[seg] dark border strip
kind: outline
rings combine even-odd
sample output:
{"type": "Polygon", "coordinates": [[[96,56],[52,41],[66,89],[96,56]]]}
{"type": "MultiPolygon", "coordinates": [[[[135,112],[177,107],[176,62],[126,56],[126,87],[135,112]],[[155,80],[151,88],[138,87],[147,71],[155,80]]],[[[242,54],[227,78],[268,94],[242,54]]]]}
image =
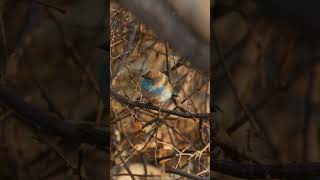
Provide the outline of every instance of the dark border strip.
{"type": "Polygon", "coordinates": [[[257,178],[295,178],[304,179],[308,177],[316,177],[316,176],[320,177],[320,162],[302,163],[293,164],[271,165],[265,165],[247,164],[243,164],[231,161],[214,160],[212,163],[212,170],[216,172],[240,178],[246,178],[250,179],[257,178]]]}
{"type": "Polygon", "coordinates": [[[21,97],[14,93],[14,91],[5,86],[0,83],[0,98],[1,106],[9,108],[14,111],[18,119],[33,130],[41,133],[55,136],[59,136],[63,137],[67,141],[75,143],[88,143],[88,144],[100,146],[104,148],[109,144],[108,133],[108,128],[97,128],[89,124],[85,123],[76,123],[76,121],[66,121],[50,115],[37,108],[31,104],[25,102],[21,97]]]}

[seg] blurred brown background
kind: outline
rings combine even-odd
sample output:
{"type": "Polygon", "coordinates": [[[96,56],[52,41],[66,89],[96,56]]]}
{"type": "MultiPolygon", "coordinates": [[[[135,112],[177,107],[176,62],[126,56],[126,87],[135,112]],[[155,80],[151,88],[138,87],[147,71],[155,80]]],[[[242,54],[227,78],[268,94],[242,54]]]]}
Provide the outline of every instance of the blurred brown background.
{"type": "MultiPolygon", "coordinates": [[[[237,162],[257,164],[273,164],[311,162],[319,160],[319,100],[319,39],[319,25],[316,21],[320,15],[318,10],[320,5],[316,0],[305,3],[298,1],[263,1],[248,0],[239,2],[231,0],[222,1],[218,0],[212,8],[213,17],[212,22],[214,37],[213,42],[214,52],[214,75],[216,87],[216,103],[223,111],[215,114],[216,125],[219,130],[214,156],[221,160],[233,160],[237,162]],[[223,145],[234,148],[237,153],[233,154],[224,149],[223,145]]],[[[220,174],[215,176],[220,179],[234,179],[220,174]]]]}
{"type": "MultiPolygon", "coordinates": [[[[44,112],[48,112],[52,116],[62,118],[75,123],[80,122],[85,122],[94,126],[101,127],[106,125],[106,116],[101,111],[102,102],[95,90],[89,83],[89,76],[81,70],[81,66],[85,68],[98,83],[102,77],[102,66],[106,52],[96,47],[106,41],[106,13],[108,12],[106,4],[103,0],[80,1],[66,0],[41,1],[19,0],[4,0],[0,2],[1,54],[1,84],[9,87],[29,103],[39,108],[44,112]]],[[[4,105],[1,109],[0,136],[0,179],[19,179],[23,180],[34,179],[91,179],[107,179],[108,159],[107,154],[101,149],[85,144],[75,144],[64,141],[64,137],[47,136],[46,133],[34,133],[34,129],[25,126],[20,120],[16,119],[12,110],[4,105]]]]}

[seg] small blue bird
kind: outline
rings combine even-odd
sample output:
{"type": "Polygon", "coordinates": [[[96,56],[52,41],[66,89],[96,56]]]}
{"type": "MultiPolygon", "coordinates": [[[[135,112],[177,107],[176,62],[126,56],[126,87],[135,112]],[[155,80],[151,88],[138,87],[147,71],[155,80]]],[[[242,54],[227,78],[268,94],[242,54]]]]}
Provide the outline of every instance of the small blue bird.
{"type": "Polygon", "coordinates": [[[143,78],[141,82],[142,95],[150,102],[154,104],[160,104],[160,105],[165,103],[171,98],[173,94],[173,90],[170,84],[166,75],[159,71],[155,70],[151,70],[142,76],[143,78]]]}

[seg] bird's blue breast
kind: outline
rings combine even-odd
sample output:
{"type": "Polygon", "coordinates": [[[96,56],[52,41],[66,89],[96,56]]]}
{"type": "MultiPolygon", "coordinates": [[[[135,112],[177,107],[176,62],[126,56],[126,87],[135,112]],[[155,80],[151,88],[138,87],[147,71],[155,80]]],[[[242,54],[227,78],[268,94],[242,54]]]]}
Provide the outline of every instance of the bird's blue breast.
{"type": "Polygon", "coordinates": [[[153,85],[153,81],[149,79],[143,79],[141,83],[142,88],[147,91],[148,91],[157,95],[161,95],[163,93],[164,89],[164,87],[163,86],[157,87],[153,85]]]}

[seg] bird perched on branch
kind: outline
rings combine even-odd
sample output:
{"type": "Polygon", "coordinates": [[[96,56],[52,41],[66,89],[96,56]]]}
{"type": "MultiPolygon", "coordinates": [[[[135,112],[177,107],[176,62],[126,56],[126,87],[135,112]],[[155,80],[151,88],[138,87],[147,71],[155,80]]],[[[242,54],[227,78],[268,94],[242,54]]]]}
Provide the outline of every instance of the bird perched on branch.
{"type": "Polygon", "coordinates": [[[151,70],[142,76],[143,78],[141,81],[141,83],[142,95],[150,102],[154,104],[163,104],[167,102],[171,98],[173,94],[173,90],[170,84],[167,76],[163,73],[159,71],[155,70],[151,70]]]}

